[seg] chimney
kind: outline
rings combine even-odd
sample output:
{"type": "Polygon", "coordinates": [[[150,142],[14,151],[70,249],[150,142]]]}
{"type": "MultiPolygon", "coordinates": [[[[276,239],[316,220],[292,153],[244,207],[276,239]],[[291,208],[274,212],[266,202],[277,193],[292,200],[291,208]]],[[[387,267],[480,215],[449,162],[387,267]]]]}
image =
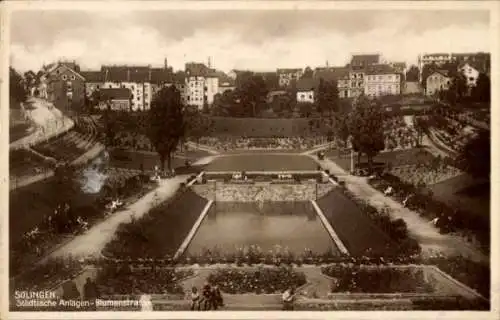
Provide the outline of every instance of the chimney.
{"type": "Polygon", "coordinates": [[[127,80],[129,83],[130,79],[130,70],[131,69],[127,68],[127,80]]]}
{"type": "Polygon", "coordinates": [[[212,58],[208,57],[208,68],[211,68],[211,59],[212,58]]]}
{"type": "Polygon", "coordinates": [[[168,61],[166,57],[164,60],[164,68],[167,69],[168,69],[168,61]]]}

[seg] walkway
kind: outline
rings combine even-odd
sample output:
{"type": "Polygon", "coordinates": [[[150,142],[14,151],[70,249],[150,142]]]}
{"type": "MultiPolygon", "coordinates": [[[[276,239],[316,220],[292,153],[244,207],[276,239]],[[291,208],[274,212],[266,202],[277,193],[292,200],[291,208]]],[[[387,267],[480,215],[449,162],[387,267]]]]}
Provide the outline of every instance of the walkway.
{"type": "Polygon", "coordinates": [[[58,109],[54,108],[52,104],[44,100],[30,96],[27,101],[34,109],[27,111],[32,121],[36,124],[37,128],[32,134],[10,143],[10,149],[17,149],[33,145],[51,138],[69,130],[74,126],[74,122],[70,119],[62,114],[58,109]]]}
{"type": "Polygon", "coordinates": [[[389,207],[391,213],[394,218],[402,218],[407,224],[409,232],[421,245],[423,256],[429,256],[438,253],[446,255],[461,255],[476,261],[488,262],[489,258],[460,237],[447,234],[440,234],[437,228],[432,225],[428,220],[419,216],[419,214],[408,209],[398,202],[386,196],[368,184],[367,178],[354,176],[348,174],[334,162],[328,159],[322,161],[313,156],[310,157],[316,160],[323,168],[328,170],[345,182],[346,186],[354,195],[367,200],[374,206],[380,209],[385,207],[389,207]]]}
{"type": "MultiPolygon", "coordinates": [[[[118,227],[120,224],[129,222],[133,219],[138,219],[145,215],[149,210],[158,204],[172,197],[181,184],[187,180],[190,175],[181,175],[173,178],[160,181],[159,186],[123,210],[115,213],[107,219],[94,226],[84,234],[78,236],[68,243],[54,251],[49,257],[71,257],[80,258],[92,256],[98,257],[106,244],[112,240],[118,227]]],[[[41,263],[45,262],[47,258],[41,261],[41,263]]]]}

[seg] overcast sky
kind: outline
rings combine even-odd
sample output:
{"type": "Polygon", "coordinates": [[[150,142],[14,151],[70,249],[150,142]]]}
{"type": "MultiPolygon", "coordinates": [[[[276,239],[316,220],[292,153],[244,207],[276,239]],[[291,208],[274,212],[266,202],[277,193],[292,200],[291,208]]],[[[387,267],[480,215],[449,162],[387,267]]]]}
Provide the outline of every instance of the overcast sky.
{"type": "Polygon", "coordinates": [[[162,65],[165,57],[174,69],[183,69],[184,63],[191,61],[206,62],[211,55],[214,67],[226,71],[233,69],[273,70],[278,67],[324,66],[327,59],[330,65],[344,65],[352,53],[366,53],[379,52],[389,60],[415,63],[419,52],[470,52],[490,50],[489,21],[489,11],[279,11],[154,11],[101,13],[77,11],[16,11],[11,16],[11,64],[20,71],[39,70],[43,63],[49,63],[61,58],[74,59],[85,69],[99,68],[101,64],[143,64],[162,65]]]}

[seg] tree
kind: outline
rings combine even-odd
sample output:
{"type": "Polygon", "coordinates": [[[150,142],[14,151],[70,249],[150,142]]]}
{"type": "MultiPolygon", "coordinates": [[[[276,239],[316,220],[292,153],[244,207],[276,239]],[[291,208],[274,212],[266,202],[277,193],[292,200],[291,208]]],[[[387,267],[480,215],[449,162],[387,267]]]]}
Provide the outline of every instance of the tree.
{"type": "Polygon", "coordinates": [[[457,159],[459,166],[469,173],[480,177],[487,178],[490,176],[491,168],[491,139],[489,131],[481,130],[478,135],[467,142],[462,149],[457,159]]]}
{"type": "Polygon", "coordinates": [[[173,86],[161,89],[155,96],[152,101],[148,116],[148,135],[149,139],[159,155],[161,164],[161,169],[165,170],[165,160],[167,160],[168,169],[171,170],[172,153],[176,150],[178,144],[185,131],[184,112],[184,107],[182,103],[180,92],[173,86]]]}
{"type": "Polygon", "coordinates": [[[423,141],[423,138],[426,130],[427,124],[426,120],[422,117],[414,117],[414,127],[416,131],[417,135],[417,146],[418,146],[422,145],[423,141]]]}
{"type": "Polygon", "coordinates": [[[338,107],[339,95],[336,81],[328,81],[321,78],[317,89],[317,110],[320,114],[322,116],[325,111],[328,111],[331,117],[332,113],[338,111],[338,107]]]}
{"type": "Polygon", "coordinates": [[[419,74],[420,72],[418,67],[414,65],[412,65],[406,73],[406,81],[409,82],[417,82],[419,78],[419,74]]]}
{"type": "Polygon", "coordinates": [[[198,143],[200,138],[204,136],[209,136],[213,127],[213,122],[207,115],[203,114],[198,110],[194,108],[187,108],[184,115],[185,127],[185,136],[194,139],[198,143]]]}
{"type": "Polygon", "coordinates": [[[467,83],[465,78],[463,74],[459,73],[453,78],[453,79],[451,84],[446,94],[446,100],[452,105],[463,100],[463,99],[467,93],[467,83]]]}
{"type": "Polygon", "coordinates": [[[302,77],[303,78],[312,78],[313,76],[313,71],[308,65],[304,70],[302,77]]]}
{"type": "Polygon", "coordinates": [[[485,74],[484,73],[480,73],[476,83],[476,86],[472,88],[472,92],[471,92],[473,100],[477,102],[490,102],[491,96],[491,86],[489,77],[485,74]]]}
{"type": "Polygon", "coordinates": [[[333,128],[336,136],[342,141],[344,142],[344,147],[347,147],[347,145],[350,133],[349,128],[349,113],[341,112],[340,112],[335,115],[335,127],[333,128]]]}
{"type": "Polygon", "coordinates": [[[10,97],[13,101],[15,103],[23,102],[26,100],[27,94],[26,88],[24,84],[24,80],[20,74],[13,68],[9,66],[9,91],[10,97]]]}
{"type": "Polygon", "coordinates": [[[300,102],[296,104],[299,111],[301,117],[305,117],[306,118],[310,117],[313,111],[313,105],[312,103],[300,102]]]}
{"type": "Polygon", "coordinates": [[[384,149],[385,136],[383,123],[384,116],[383,109],[379,101],[372,101],[362,96],[358,100],[354,109],[351,113],[349,119],[349,129],[352,141],[354,151],[358,152],[358,157],[363,154],[367,156],[369,172],[372,172],[373,159],[380,151],[384,149]]]}
{"type": "Polygon", "coordinates": [[[265,109],[268,91],[266,84],[262,76],[257,76],[253,75],[241,84],[241,86],[238,91],[238,94],[241,101],[241,105],[244,115],[244,116],[255,117],[264,109],[265,109]]]}

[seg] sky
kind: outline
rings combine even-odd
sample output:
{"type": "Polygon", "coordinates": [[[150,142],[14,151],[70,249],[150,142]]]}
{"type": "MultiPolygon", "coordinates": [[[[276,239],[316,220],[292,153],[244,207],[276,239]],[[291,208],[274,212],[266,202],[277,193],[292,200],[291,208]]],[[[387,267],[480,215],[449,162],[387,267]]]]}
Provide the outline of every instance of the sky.
{"type": "Polygon", "coordinates": [[[484,10],[469,11],[434,11],[424,10],[404,11],[376,10],[365,11],[313,10],[252,11],[248,10],[210,11],[206,10],[192,11],[169,10],[159,11],[114,12],[76,11],[32,11],[14,11],[11,16],[11,35],[10,60],[13,67],[21,71],[33,70],[38,71],[42,65],[62,59],[76,60],[83,69],[97,69],[104,64],[118,64],[162,66],[165,58],[175,70],[184,69],[184,63],[193,61],[206,63],[211,56],[212,67],[228,72],[232,69],[271,70],[278,68],[299,68],[324,66],[327,60],[330,66],[341,66],[347,63],[351,54],[368,53],[380,53],[389,61],[403,61],[409,64],[416,63],[418,54],[425,52],[467,52],[490,51],[489,12],[484,10]]]}

